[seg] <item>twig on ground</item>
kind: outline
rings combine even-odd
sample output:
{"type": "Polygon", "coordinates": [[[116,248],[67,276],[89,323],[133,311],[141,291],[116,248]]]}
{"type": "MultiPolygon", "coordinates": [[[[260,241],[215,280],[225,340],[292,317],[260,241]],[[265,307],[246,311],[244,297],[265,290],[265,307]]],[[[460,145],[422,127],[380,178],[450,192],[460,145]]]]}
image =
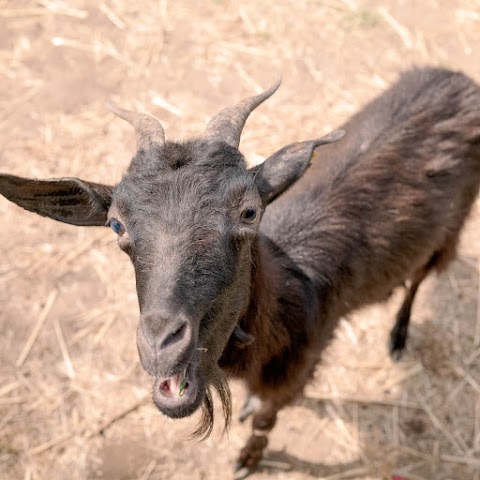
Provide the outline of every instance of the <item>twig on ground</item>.
{"type": "Polygon", "coordinates": [[[54,289],[50,293],[42,310],[39,315],[36,323],[30,335],[15,364],[17,368],[22,367],[34,344],[49,314],[58,295],[58,290],[54,289]]]}

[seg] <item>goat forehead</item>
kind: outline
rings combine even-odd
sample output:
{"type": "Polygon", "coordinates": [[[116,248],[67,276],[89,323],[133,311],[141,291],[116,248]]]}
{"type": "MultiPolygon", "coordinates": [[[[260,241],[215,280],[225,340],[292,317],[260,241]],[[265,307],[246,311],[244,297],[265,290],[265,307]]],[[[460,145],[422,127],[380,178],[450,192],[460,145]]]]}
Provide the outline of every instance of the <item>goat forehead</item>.
{"type": "Polygon", "coordinates": [[[130,218],[136,221],[146,217],[151,219],[158,218],[165,222],[171,221],[176,224],[195,221],[200,222],[227,214],[230,209],[236,207],[246,195],[253,196],[255,191],[253,176],[245,169],[226,167],[220,169],[202,165],[195,165],[172,171],[165,171],[149,177],[138,175],[127,174],[114,191],[114,204],[124,218],[130,218]]]}
{"type": "Polygon", "coordinates": [[[235,148],[223,142],[213,141],[209,141],[202,139],[195,139],[183,143],[173,142],[168,142],[162,146],[158,146],[148,151],[141,150],[137,152],[128,169],[128,174],[139,175],[154,176],[158,174],[162,174],[169,171],[182,170],[186,167],[205,166],[212,168],[222,168],[222,166],[235,167],[245,171],[246,163],[242,154],[235,148]]]}
{"type": "Polygon", "coordinates": [[[118,203],[133,203],[156,204],[170,200],[177,202],[186,199],[190,200],[208,197],[214,192],[219,202],[225,199],[221,198],[227,196],[229,189],[238,183],[252,181],[251,175],[248,171],[245,160],[239,151],[223,142],[214,142],[198,139],[183,143],[167,142],[163,147],[149,151],[139,151],[133,159],[125,175],[114,193],[114,200],[118,203]]]}

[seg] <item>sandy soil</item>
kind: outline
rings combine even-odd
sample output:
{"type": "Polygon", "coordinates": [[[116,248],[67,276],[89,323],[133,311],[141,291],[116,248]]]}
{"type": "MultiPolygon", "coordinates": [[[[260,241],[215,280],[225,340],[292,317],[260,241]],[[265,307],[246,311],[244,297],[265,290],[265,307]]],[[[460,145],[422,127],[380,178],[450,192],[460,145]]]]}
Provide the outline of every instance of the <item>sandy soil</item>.
{"type": "MultiPolygon", "coordinates": [[[[75,176],[106,183],[118,181],[136,147],[130,126],[108,114],[103,102],[110,96],[125,105],[154,113],[161,120],[169,139],[200,134],[209,118],[221,107],[270,84],[282,74],[282,89],[249,119],[240,148],[253,163],[287,143],[320,136],[340,123],[413,64],[435,64],[462,70],[480,82],[480,2],[476,0],[376,1],[358,0],[203,1],[102,1],[0,1],[0,171],[36,177],[75,176]]],[[[132,268],[108,229],[71,227],[34,216],[0,198],[0,479],[103,479],[228,479],[237,453],[249,434],[249,427],[235,422],[226,436],[219,421],[212,437],[201,443],[188,440],[197,418],[178,421],[166,419],[149,403],[149,379],[139,366],[135,343],[137,308],[132,268]]],[[[395,364],[388,358],[386,344],[401,291],[385,305],[372,306],[341,321],[337,334],[303,400],[282,412],[272,435],[266,461],[254,479],[391,479],[394,474],[409,479],[480,480],[480,345],[479,294],[480,216],[477,206],[465,232],[458,259],[443,276],[430,278],[423,286],[415,306],[409,348],[403,360],[395,364]]],[[[241,384],[232,383],[236,415],[244,398],[241,384]]]]}

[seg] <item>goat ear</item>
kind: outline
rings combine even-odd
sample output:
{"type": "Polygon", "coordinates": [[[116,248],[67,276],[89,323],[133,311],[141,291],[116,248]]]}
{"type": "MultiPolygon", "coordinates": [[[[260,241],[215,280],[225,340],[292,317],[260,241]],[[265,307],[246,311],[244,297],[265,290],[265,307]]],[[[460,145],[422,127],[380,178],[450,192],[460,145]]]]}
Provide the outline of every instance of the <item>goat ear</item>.
{"type": "Polygon", "coordinates": [[[321,145],[332,143],[338,141],[345,135],[345,131],[341,130],[337,130],[319,139],[303,142],[289,144],[278,151],[265,160],[265,162],[254,168],[255,182],[262,198],[265,204],[268,204],[287,189],[304,174],[310,164],[314,154],[314,150],[321,145]]]}
{"type": "Polygon", "coordinates": [[[76,178],[66,178],[46,180],[29,179],[6,174],[0,174],[0,193],[8,199],[27,210],[65,223],[82,226],[98,226],[105,225],[110,204],[113,187],[83,181],[76,178]]]}

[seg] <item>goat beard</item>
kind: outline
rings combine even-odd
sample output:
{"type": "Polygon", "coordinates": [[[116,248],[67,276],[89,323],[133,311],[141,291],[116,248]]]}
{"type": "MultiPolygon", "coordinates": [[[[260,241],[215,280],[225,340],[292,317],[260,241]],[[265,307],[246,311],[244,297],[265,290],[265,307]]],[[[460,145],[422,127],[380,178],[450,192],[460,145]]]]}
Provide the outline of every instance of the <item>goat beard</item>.
{"type": "Polygon", "coordinates": [[[204,440],[209,437],[213,429],[214,421],[214,404],[212,392],[212,388],[216,391],[221,402],[224,419],[224,431],[226,431],[231,423],[232,413],[231,393],[225,375],[221,369],[218,366],[212,373],[210,381],[210,385],[206,388],[205,397],[202,407],[202,416],[200,421],[192,435],[193,438],[204,440]]]}

